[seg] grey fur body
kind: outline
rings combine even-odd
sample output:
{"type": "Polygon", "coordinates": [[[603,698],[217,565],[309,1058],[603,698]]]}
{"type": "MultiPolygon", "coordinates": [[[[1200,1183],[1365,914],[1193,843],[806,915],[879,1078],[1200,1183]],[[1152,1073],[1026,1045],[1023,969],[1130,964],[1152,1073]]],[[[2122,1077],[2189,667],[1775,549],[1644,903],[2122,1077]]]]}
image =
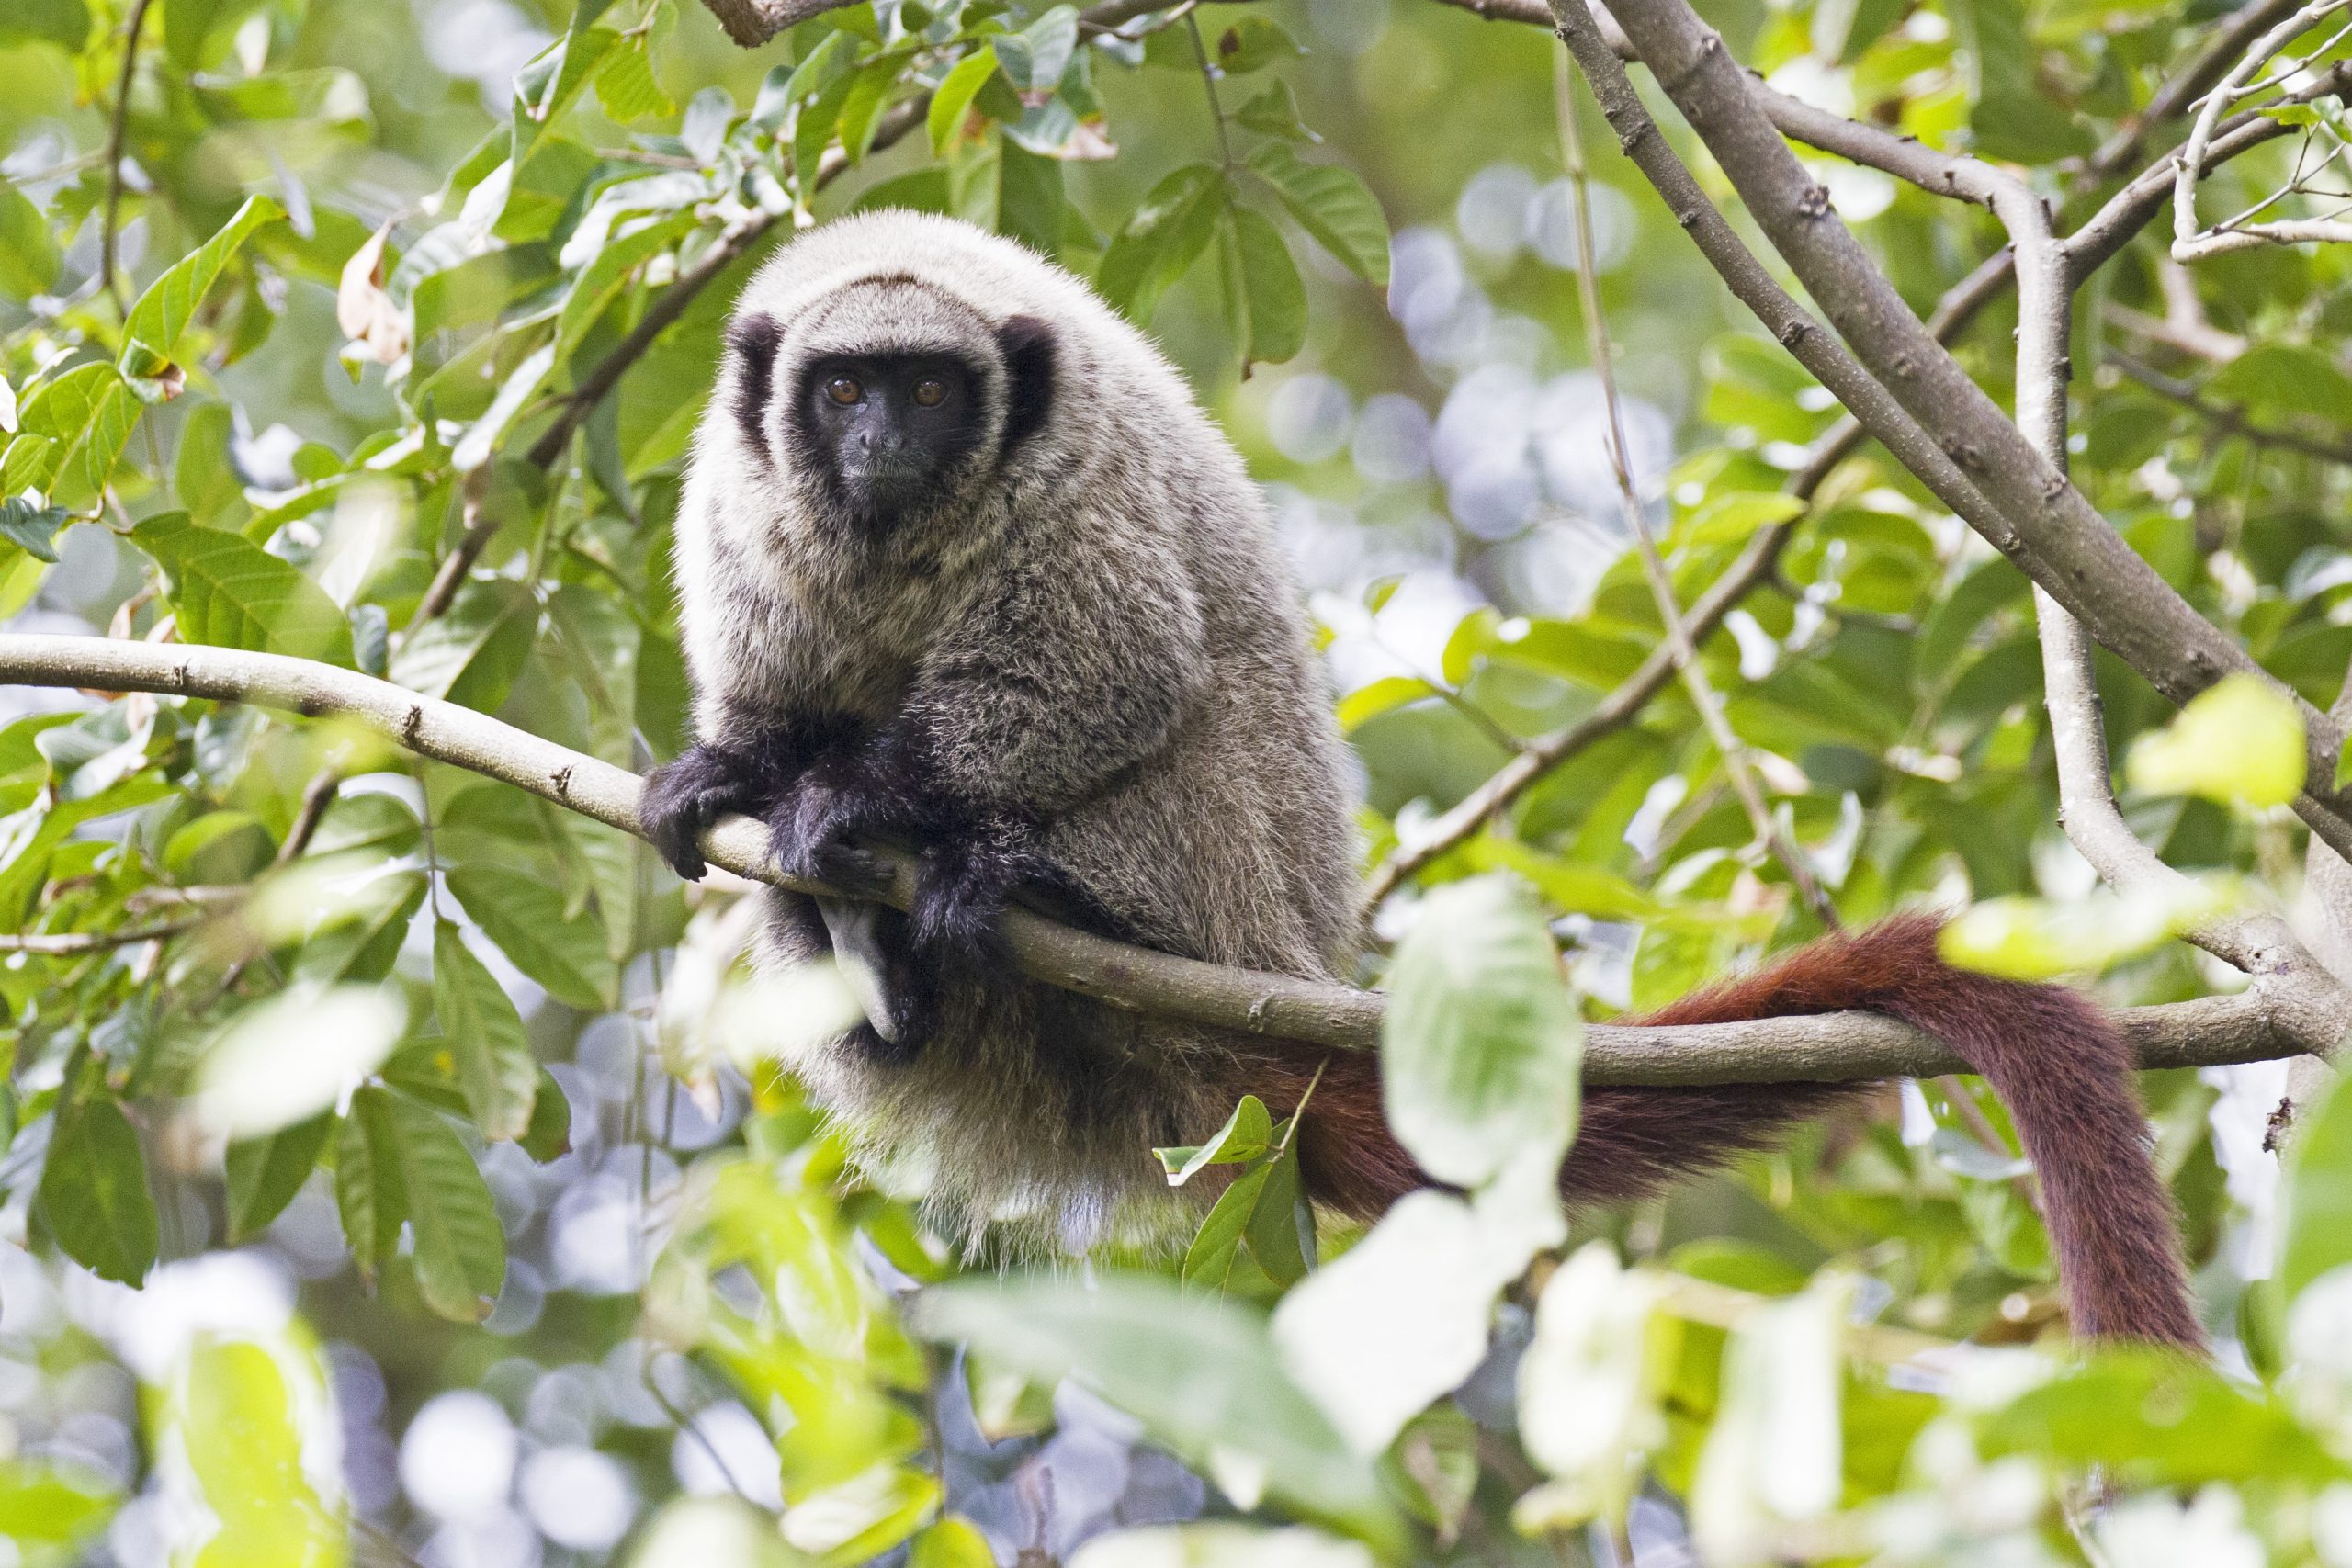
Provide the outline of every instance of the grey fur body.
{"type": "MultiPolygon", "coordinates": [[[[1348,973],[1356,943],[1351,790],[1290,570],[1244,466],[1162,355],[1074,276],[1012,243],[944,218],[883,211],[838,220],[795,241],[746,288],[736,318],[773,322],[771,364],[733,353],[696,436],[676,532],[681,611],[702,739],[729,743],[784,713],[816,710],[873,728],[913,722],[953,793],[1034,826],[1034,846],[1136,941],[1204,960],[1327,979],[1348,973]],[[842,527],[793,450],[787,403],[814,356],[879,350],[957,353],[981,366],[980,439],[935,503],[876,536],[842,527]],[[1010,388],[998,334],[1015,317],[1051,327],[1053,398],[1039,427],[1005,449],[1010,388]]],[[[789,1065],[818,1100],[843,1120],[870,1168],[925,1179],[936,1217],[956,1235],[1024,1247],[1169,1240],[1182,1213],[1148,1149],[1203,1139],[1227,1115],[1255,1043],[1114,1010],[1027,981],[994,1006],[949,996],[935,1033],[908,1060],[835,1040],[789,1065]]],[[[776,892],[763,946],[770,963],[798,963],[825,952],[827,927],[803,897],[776,892]]]]}

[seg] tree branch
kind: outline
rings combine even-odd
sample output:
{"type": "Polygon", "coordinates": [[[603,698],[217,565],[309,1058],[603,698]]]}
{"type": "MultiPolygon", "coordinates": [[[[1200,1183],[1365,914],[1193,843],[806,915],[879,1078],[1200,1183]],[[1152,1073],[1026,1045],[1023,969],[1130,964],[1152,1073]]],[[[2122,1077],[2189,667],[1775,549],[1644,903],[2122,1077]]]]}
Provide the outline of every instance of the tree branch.
{"type": "MultiPolygon", "coordinates": [[[[266,705],[310,716],[336,713],[414,753],[513,784],[560,807],[640,837],[638,776],[477,713],[356,672],[286,656],[101,637],[0,634],[0,682],[122,691],[266,705]]],[[[1003,919],[1008,944],[1024,974],[1120,1007],[1220,1028],[1344,1048],[1376,1044],[1385,1000],[1378,993],[1202,963],[1102,939],[1016,909],[1003,919]]],[[[1867,1014],[1837,1014],[1732,1024],[1668,1027],[1595,1026],[1589,1032],[1586,1079],[1596,1084],[1669,1084],[1854,1079],[1968,1070],[1942,1043],[1893,1021],[1867,1014]]],[[[2123,1011],[2118,1016],[2147,1067],[2272,1059],[2310,1050],[2342,1023],[2339,1014],[2316,1019],[2283,1003],[2259,976],[2245,994],[2123,1011]]],[[[711,863],[795,891],[847,894],[779,873],[766,859],[764,829],[746,818],[729,818],[706,835],[701,848],[711,863]]],[[[909,856],[889,855],[898,875],[884,900],[902,908],[911,901],[913,869],[909,856]]]]}
{"type": "MultiPolygon", "coordinates": [[[[1851,234],[1751,97],[1748,80],[1714,35],[1680,0],[1619,0],[1616,16],[1666,90],[1713,152],[1760,227],[1870,368],[1861,378],[1893,400],[1970,483],[1954,504],[1942,476],[1905,465],[2169,698],[2183,703],[2232,671],[2269,679],[2235,642],[2194,612],[2044,458],[1922,326],[1851,234]]],[[[1792,306],[1708,206],[1670,149],[1577,0],[1554,0],[1562,36],[1597,85],[1611,80],[1601,101],[1626,148],[1697,238],[1713,224],[1721,231],[1702,246],[1745,301],[1762,276],[1767,325],[1784,325],[1792,306]]],[[[2311,779],[2333,780],[2342,728],[2274,681],[2305,719],[2311,779]]],[[[2296,802],[2299,816],[2340,850],[2352,850],[2352,821],[2333,794],[2306,793],[2296,802]]],[[[1848,403],[1875,434],[1878,414],[1848,403]]]]}

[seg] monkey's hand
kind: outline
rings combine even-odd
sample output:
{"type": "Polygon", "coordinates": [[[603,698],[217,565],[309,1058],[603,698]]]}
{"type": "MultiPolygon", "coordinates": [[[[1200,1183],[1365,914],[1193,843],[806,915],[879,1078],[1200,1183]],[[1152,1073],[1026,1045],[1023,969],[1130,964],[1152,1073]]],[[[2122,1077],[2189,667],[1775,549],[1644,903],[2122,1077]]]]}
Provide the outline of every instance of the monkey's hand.
{"type": "Polygon", "coordinates": [[[771,855],[786,874],[823,883],[850,895],[872,895],[887,890],[891,879],[888,865],[851,841],[855,836],[903,827],[900,812],[887,795],[868,788],[856,767],[825,762],[810,768],[777,803],[768,818],[771,855]]]}
{"type": "Polygon", "coordinates": [[[639,806],[639,818],[648,838],[667,863],[685,880],[699,880],[708,870],[698,848],[699,836],[725,813],[755,811],[761,804],[752,771],[732,753],[699,741],[677,759],[654,770],[648,779],[639,806]]]}

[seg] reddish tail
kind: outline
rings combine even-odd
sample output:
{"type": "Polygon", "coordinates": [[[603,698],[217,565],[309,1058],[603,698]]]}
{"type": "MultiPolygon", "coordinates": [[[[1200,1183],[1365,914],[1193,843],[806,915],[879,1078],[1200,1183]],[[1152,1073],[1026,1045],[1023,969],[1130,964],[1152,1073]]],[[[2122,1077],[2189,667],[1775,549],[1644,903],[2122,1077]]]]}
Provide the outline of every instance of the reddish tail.
{"type": "MultiPolygon", "coordinates": [[[[2040,1177],[2045,1211],[2078,1333],[2199,1348],[2203,1342],[2186,1284],[2173,1208],[2146,1153],[2128,1043],[2091,1000],[2069,989],[2003,980],[1948,967],[1937,954],[1938,919],[1916,914],[1806,946],[1755,975],[1698,993],[1642,1021],[1659,1024],[1709,1023],[1858,1010],[1887,1013],[1943,1040],[2001,1095],[2040,1177]]],[[[1561,1176],[1571,1203],[1639,1197],[1768,1144],[1791,1122],[1820,1113],[1861,1089],[1857,1084],[1774,1084],[1690,1089],[1600,1087],[1588,1089],[1577,1141],[1561,1176]]],[[[1373,1052],[1333,1054],[1301,1132],[1304,1175],[1315,1198],[1353,1216],[1370,1217],[1427,1180],[1388,1133],[1380,1111],[1380,1072],[1373,1052]]],[[[1276,1103],[1295,1101],[1314,1062],[1252,1063],[1254,1082],[1276,1103]]]]}

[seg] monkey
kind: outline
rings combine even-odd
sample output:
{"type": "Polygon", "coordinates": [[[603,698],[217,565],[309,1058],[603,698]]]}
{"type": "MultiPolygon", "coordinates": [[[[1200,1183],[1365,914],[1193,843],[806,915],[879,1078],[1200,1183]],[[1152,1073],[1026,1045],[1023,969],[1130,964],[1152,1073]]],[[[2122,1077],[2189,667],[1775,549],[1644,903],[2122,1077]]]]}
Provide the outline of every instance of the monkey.
{"type": "MultiPolygon", "coordinates": [[[[880,870],[865,844],[894,844],[917,857],[910,911],[770,888],[757,949],[771,966],[836,955],[868,1005],[866,1020],[842,1036],[793,1049],[785,1066],[844,1130],[861,1166],[884,1184],[920,1190],[940,1230],[978,1254],[1182,1247],[1204,1198],[1170,1189],[1151,1148],[1204,1142],[1246,1092],[1300,1120],[1297,1150],[1306,1194],[1322,1211],[1366,1222],[1427,1179],[1385,1127],[1377,1056],[1141,1015],[1023,976],[1002,951],[998,918],[1015,903],[1104,935],[1205,962],[1334,982],[1353,978],[1360,952],[1353,779],[1289,565],[1242,461],[1158,348],[1074,275],[1014,242],[939,215],[875,209],[819,225],[777,253],[744,288],[727,328],[717,389],[695,434],[674,532],[681,636],[695,693],[693,744],[650,778],[640,814],[650,840],[683,877],[702,875],[699,834],[729,811],[763,818],[780,869],[854,894],[874,891],[880,870]]],[[[1944,1039],[2005,1098],[2038,1170],[2076,1327],[2088,1334],[2199,1346],[2170,1202],[2146,1153],[2127,1043],[2086,997],[1952,969],[1937,955],[1935,918],[1908,916],[1801,949],[1758,974],[1688,998],[1647,1021],[1681,1024],[1868,1008],[1944,1039]]],[[[1561,1183],[1572,1206],[1643,1195],[1758,1147],[1863,1086],[1778,1083],[1714,1089],[1590,1087],[1561,1183]]]]}

